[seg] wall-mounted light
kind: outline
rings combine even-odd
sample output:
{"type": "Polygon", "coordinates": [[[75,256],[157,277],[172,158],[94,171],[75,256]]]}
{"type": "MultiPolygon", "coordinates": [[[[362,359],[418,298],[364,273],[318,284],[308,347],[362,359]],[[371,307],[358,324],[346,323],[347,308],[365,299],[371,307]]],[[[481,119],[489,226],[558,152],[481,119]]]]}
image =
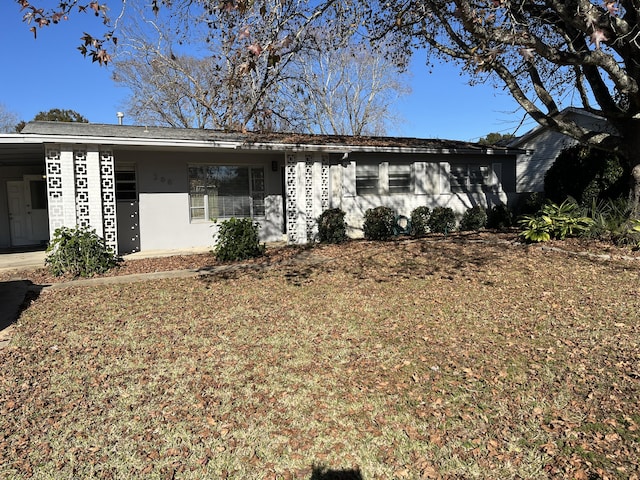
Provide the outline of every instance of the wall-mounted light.
{"type": "Polygon", "coordinates": [[[273,172],[277,172],[278,170],[278,162],[277,160],[273,160],[271,164],[271,168],[273,172]]]}

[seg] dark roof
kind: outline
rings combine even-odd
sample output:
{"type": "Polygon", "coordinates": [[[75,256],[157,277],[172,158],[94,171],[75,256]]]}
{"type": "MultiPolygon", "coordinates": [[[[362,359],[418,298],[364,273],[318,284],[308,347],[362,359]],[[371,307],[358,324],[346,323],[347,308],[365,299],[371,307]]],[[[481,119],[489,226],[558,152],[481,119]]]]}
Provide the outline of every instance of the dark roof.
{"type": "MultiPolygon", "coordinates": [[[[340,135],[321,135],[290,133],[229,132],[205,129],[191,129],[164,127],[62,122],[31,122],[26,125],[21,133],[27,135],[59,135],[138,139],[183,140],[218,142],[238,142],[246,145],[259,144],[310,145],[341,147],[403,148],[446,150],[476,150],[481,153],[489,147],[476,143],[452,140],[426,139],[399,137],[350,136],[340,135]]],[[[506,151],[506,147],[498,146],[489,148],[506,151]]]]}

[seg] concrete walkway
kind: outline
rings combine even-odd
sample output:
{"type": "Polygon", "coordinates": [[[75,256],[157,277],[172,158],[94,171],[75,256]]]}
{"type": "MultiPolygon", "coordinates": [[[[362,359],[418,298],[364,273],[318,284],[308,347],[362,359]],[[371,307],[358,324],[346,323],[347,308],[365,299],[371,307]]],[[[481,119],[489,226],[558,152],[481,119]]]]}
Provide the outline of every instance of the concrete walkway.
{"type": "Polygon", "coordinates": [[[0,253],[0,272],[10,270],[20,270],[43,267],[45,264],[45,260],[46,254],[44,250],[40,251],[13,253],[0,253]]]}
{"type": "MultiPolygon", "coordinates": [[[[0,272],[12,270],[22,270],[34,268],[40,268],[45,266],[46,251],[37,251],[13,253],[0,253],[0,272]]],[[[147,258],[197,254],[210,252],[212,248],[201,247],[196,248],[173,250],[153,250],[128,254],[121,256],[125,260],[131,260],[147,258]]]]}

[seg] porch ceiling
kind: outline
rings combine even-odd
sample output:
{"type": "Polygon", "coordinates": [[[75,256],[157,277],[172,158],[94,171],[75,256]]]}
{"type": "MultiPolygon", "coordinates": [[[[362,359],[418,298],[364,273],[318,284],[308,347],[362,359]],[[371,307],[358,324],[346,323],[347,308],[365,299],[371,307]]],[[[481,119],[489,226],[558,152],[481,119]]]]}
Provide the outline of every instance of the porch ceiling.
{"type": "Polygon", "coordinates": [[[44,148],[42,144],[8,143],[2,143],[0,146],[0,167],[13,166],[40,165],[44,165],[44,148]]]}

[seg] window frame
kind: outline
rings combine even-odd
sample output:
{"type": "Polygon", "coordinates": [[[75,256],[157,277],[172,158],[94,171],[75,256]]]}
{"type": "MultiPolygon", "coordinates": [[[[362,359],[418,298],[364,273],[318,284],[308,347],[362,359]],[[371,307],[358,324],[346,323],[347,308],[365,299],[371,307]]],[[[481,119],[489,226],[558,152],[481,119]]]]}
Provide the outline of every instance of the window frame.
{"type": "Polygon", "coordinates": [[[380,163],[360,163],[356,162],[356,166],[355,170],[356,176],[356,196],[369,195],[376,195],[380,193],[380,163]]]}
{"type": "Polygon", "coordinates": [[[115,196],[117,202],[134,202],[138,200],[137,173],[134,167],[116,167],[114,175],[115,177],[115,196]]]}
{"type": "Polygon", "coordinates": [[[466,194],[481,193],[486,193],[492,188],[492,177],[493,170],[491,164],[477,163],[450,163],[449,178],[450,193],[462,193],[466,194]]]}
{"type": "Polygon", "coordinates": [[[415,162],[365,161],[361,162],[355,161],[355,187],[357,196],[378,195],[400,195],[413,194],[415,191],[415,162]]]}
{"type": "Polygon", "coordinates": [[[264,218],[266,214],[265,200],[266,180],[265,169],[264,165],[250,164],[245,165],[231,164],[210,164],[191,164],[187,166],[188,189],[189,217],[191,223],[212,223],[220,219],[239,218],[264,218]],[[207,179],[202,173],[211,168],[232,168],[246,170],[246,195],[218,195],[212,196],[209,192],[216,187],[207,183],[207,179]],[[230,201],[234,203],[228,207],[229,209],[246,207],[241,203],[244,198],[248,198],[249,215],[235,212],[231,213],[224,212],[220,215],[219,201],[225,203],[230,201]],[[201,179],[204,184],[198,186],[202,191],[202,200],[194,205],[195,191],[192,180],[201,179]],[[198,176],[194,177],[192,171],[196,169],[198,176]],[[194,215],[194,211],[202,211],[202,214],[194,215]],[[217,212],[211,212],[214,208],[217,212]]]}
{"type": "Polygon", "coordinates": [[[392,195],[413,193],[414,189],[414,172],[413,163],[387,163],[387,187],[388,193],[392,195]],[[399,179],[405,179],[406,183],[399,185],[392,185],[392,179],[394,183],[399,179]],[[392,169],[396,169],[400,170],[402,167],[406,167],[408,171],[398,173],[397,171],[392,173],[392,169]]]}

